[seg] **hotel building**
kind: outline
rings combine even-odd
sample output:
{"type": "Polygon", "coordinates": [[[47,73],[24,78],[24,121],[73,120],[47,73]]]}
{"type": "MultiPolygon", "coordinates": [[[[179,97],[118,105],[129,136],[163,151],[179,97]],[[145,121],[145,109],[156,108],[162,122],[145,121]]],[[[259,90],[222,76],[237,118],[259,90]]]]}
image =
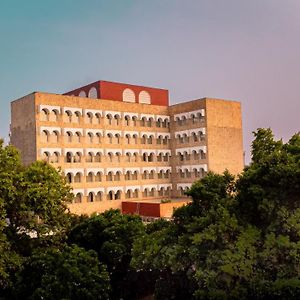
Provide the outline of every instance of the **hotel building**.
{"type": "Polygon", "coordinates": [[[11,102],[11,143],[19,149],[24,163],[29,164],[37,160],[45,160],[56,167],[60,167],[73,188],[74,200],[69,206],[71,211],[78,214],[85,213],[101,212],[109,208],[121,208],[123,203],[135,203],[134,210],[138,211],[139,203],[160,203],[162,199],[172,199],[173,206],[182,205],[179,200],[186,200],[184,192],[195,181],[203,177],[209,171],[220,173],[227,169],[235,175],[243,170],[243,157],[241,107],[240,102],[217,99],[203,98],[169,106],[169,97],[168,90],[105,81],[98,81],[61,95],[48,93],[36,92],[11,102]]]}

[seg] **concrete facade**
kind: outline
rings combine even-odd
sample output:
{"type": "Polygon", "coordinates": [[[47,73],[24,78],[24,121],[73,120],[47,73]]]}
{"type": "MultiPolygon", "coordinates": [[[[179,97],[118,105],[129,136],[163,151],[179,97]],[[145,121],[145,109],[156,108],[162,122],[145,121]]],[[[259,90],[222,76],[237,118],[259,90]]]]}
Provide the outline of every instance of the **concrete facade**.
{"type": "Polygon", "coordinates": [[[234,174],[241,172],[243,167],[243,157],[241,107],[239,102],[205,98],[169,106],[168,90],[166,90],[100,81],[74,90],[63,95],[36,92],[12,102],[11,107],[11,143],[21,151],[23,162],[27,164],[42,159],[60,168],[73,188],[75,198],[70,207],[71,211],[78,214],[85,213],[101,212],[109,208],[121,208],[122,201],[131,201],[144,200],[156,202],[160,199],[184,199],[184,192],[196,180],[200,179],[209,171],[220,173],[227,169],[234,174]],[[106,95],[106,99],[98,99],[102,95],[106,95]]]}

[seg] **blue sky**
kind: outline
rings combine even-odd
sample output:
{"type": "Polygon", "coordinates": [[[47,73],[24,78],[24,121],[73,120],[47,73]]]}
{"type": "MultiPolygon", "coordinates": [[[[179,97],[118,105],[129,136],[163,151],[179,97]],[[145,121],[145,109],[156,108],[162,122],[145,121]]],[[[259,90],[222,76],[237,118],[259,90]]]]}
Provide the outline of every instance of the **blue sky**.
{"type": "Polygon", "coordinates": [[[169,89],[172,104],[206,96],[237,100],[242,101],[245,149],[249,160],[249,147],[252,137],[252,131],[259,127],[271,127],[277,137],[287,139],[294,133],[300,130],[299,114],[300,110],[300,0],[149,0],[113,0],[109,1],[93,0],[38,0],[0,0],[0,136],[7,138],[10,119],[10,101],[34,91],[61,93],[99,79],[117,81],[165,88],[169,89]]]}

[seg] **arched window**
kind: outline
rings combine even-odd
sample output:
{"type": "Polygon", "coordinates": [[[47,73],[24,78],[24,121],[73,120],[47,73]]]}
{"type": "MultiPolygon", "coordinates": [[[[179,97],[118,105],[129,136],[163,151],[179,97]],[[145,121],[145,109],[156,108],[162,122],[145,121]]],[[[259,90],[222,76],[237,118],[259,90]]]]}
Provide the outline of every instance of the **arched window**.
{"type": "Polygon", "coordinates": [[[125,195],[126,200],[127,199],[131,198],[132,192],[130,189],[128,190],[127,191],[125,195]]]}
{"type": "Polygon", "coordinates": [[[200,150],[200,158],[202,159],[206,159],[206,152],[205,154],[203,150],[200,150]]]}
{"type": "Polygon", "coordinates": [[[112,172],[108,172],[107,177],[107,181],[113,181],[113,173],[112,172]]]}
{"type": "Polygon", "coordinates": [[[97,99],[97,89],[94,87],[93,87],[89,90],[88,95],[88,97],[91,98],[97,99]]]}
{"type": "Polygon", "coordinates": [[[57,122],[58,121],[59,111],[55,109],[53,110],[52,111],[52,121],[57,122]]]}
{"type": "Polygon", "coordinates": [[[49,111],[46,109],[42,109],[40,115],[40,120],[43,121],[49,121],[49,111]]]}
{"type": "Polygon", "coordinates": [[[137,144],[138,142],[138,136],[135,134],[134,133],[132,137],[134,141],[134,144],[137,144]]]}
{"type": "Polygon", "coordinates": [[[107,116],[106,114],[107,123],[108,125],[112,125],[112,119],[113,119],[111,115],[109,113],[107,116]]]}
{"type": "Polygon", "coordinates": [[[119,134],[115,134],[115,138],[116,144],[120,144],[120,135],[119,134]]]}
{"type": "Polygon", "coordinates": [[[113,135],[109,133],[108,135],[107,133],[108,141],[111,145],[113,142],[113,135]]]}
{"type": "Polygon", "coordinates": [[[87,123],[92,124],[93,122],[93,114],[89,112],[87,114],[87,123]]]}
{"type": "Polygon", "coordinates": [[[101,115],[98,113],[95,114],[96,119],[96,123],[99,124],[101,123],[101,115]]]}
{"type": "Polygon", "coordinates": [[[137,117],[133,116],[132,118],[133,124],[133,126],[137,126],[137,117]]]}
{"type": "Polygon", "coordinates": [[[147,119],[148,118],[144,117],[140,120],[140,126],[146,127],[147,123],[147,119]]]}
{"type": "Polygon", "coordinates": [[[87,182],[93,182],[94,180],[93,181],[94,177],[94,174],[91,172],[89,172],[86,179],[87,182]]]}
{"type": "Polygon", "coordinates": [[[145,135],[143,135],[141,139],[141,144],[146,144],[147,136],[145,135]]]}
{"type": "Polygon", "coordinates": [[[108,195],[107,196],[108,200],[114,200],[114,192],[113,191],[109,191],[108,195]]]}
{"type": "Polygon", "coordinates": [[[59,156],[60,156],[58,152],[54,152],[53,155],[52,162],[54,163],[58,163],[59,161],[59,156]]]}
{"type": "Polygon", "coordinates": [[[133,154],[134,162],[137,162],[138,160],[138,154],[136,153],[133,154]]]}
{"type": "Polygon", "coordinates": [[[86,92],[82,90],[82,92],[81,90],[78,96],[81,97],[86,97],[86,92]]]}
{"type": "Polygon", "coordinates": [[[148,179],[148,171],[144,171],[142,175],[142,179],[145,179],[143,180],[148,179]]]}
{"type": "Polygon", "coordinates": [[[82,194],[81,193],[77,193],[74,200],[75,203],[81,203],[82,201],[82,194]]]}
{"type": "Polygon", "coordinates": [[[72,123],[72,113],[69,111],[67,111],[65,112],[66,116],[66,122],[71,123],[72,123]]]}
{"type": "Polygon", "coordinates": [[[148,140],[148,144],[153,144],[153,136],[149,136],[148,140]]]}
{"type": "Polygon", "coordinates": [[[116,161],[119,162],[120,162],[121,158],[121,154],[119,153],[114,154],[116,155],[116,161]]]}
{"type": "Polygon", "coordinates": [[[95,162],[101,162],[102,160],[102,154],[99,152],[97,152],[95,158],[95,162]]]}
{"type": "Polygon", "coordinates": [[[137,180],[138,178],[138,172],[136,171],[134,171],[132,175],[132,180],[137,180]]]}
{"type": "Polygon", "coordinates": [[[76,143],[80,143],[81,141],[81,133],[80,132],[76,132],[74,136],[75,140],[74,142],[76,143]]]}
{"type": "Polygon", "coordinates": [[[66,161],[67,163],[71,163],[73,159],[73,154],[71,152],[67,152],[66,155],[66,161]]]}
{"type": "Polygon", "coordinates": [[[119,189],[115,194],[115,200],[117,200],[121,199],[121,192],[119,189]]]}
{"type": "Polygon", "coordinates": [[[42,142],[49,142],[49,136],[50,136],[48,131],[47,130],[43,130],[42,133],[42,134],[41,138],[42,142]]]}
{"type": "Polygon", "coordinates": [[[94,202],[94,193],[90,192],[89,192],[87,201],[90,202],[94,202]]]}
{"type": "Polygon", "coordinates": [[[66,131],[66,141],[67,143],[71,143],[72,141],[72,133],[68,131],[67,133],[66,131]]]}
{"type": "Polygon", "coordinates": [[[129,144],[130,144],[130,136],[131,135],[127,134],[125,136],[126,143],[129,144]]]}
{"type": "Polygon", "coordinates": [[[125,180],[130,180],[131,176],[130,177],[131,173],[132,172],[128,171],[125,173],[125,180]]]}
{"type": "Polygon", "coordinates": [[[119,125],[120,123],[120,119],[118,115],[115,115],[114,118],[115,125],[119,125]]]}
{"type": "Polygon", "coordinates": [[[95,142],[98,144],[102,143],[101,142],[101,134],[100,133],[96,133],[95,138],[95,142]]]}
{"type": "Polygon", "coordinates": [[[162,179],[163,177],[163,170],[160,170],[159,174],[158,172],[158,179],[162,179]]]}
{"type": "Polygon", "coordinates": [[[108,153],[108,156],[109,162],[113,162],[113,153],[109,152],[111,153],[108,153]]]}
{"type": "Polygon", "coordinates": [[[114,177],[115,182],[116,181],[120,181],[120,173],[121,172],[117,171],[114,177]]]}
{"type": "Polygon", "coordinates": [[[72,173],[67,173],[66,176],[66,182],[70,184],[70,182],[71,184],[73,180],[73,176],[72,173]]]}
{"type": "Polygon", "coordinates": [[[81,178],[82,176],[80,172],[77,172],[74,178],[74,182],[76,183],[80,183],[81,182],[81,178]]]}
{"type": "Polygon", "coordinates": [[[93,162],[93,153],[89,152],[86,157],[86,162],[93,162]]]}
{"type": "Polygon", "coordinates": [[[59,136],[59,132],[57,131],[53,131],[52,138],[53,142],[56,143],[58,142],[59,136]]]}
{"type": "Polygon", "coordinates": [[[101,182],[102,180],[102,176],[101,172],[97,172],[96,176],[95,177],[95,181],[97,182],[101,182]]]}
{"type": "Polygon", "coordinates": [[[86,141],[89,143],[93,143],[93,133],[89,132],[87,136],[88,140],[86,141]]]}
{"type": "Polygon", "coordinates": [[[151,170],[151,172],[149,174],[149,179],[154,179],[155,172],[153,171],[155,170],[151,170]]]}
{"type": "Polygon", "coordinates": [[[80,152],[76,152],[74,158],[74,162],[76,163],[81,162],[81,153],[80,152]]]}
{"type": "Polygon", "coordinates": [[[141,91],[139,94],[139,103],[150,104],[151,104],[151,98],[149,93],[145,91],[141,91]]]}
{"type": "Polygon", "coordinates": [[[80,112],[76,111],[74,114],[75,118],[74,116],[74,121],[75,123],[79,123],[80,121],[80,116],[81,116],[80,112]]]}
{"type": "Polygon", "coordinates": [[[133,103],[136,102],[135,97],[135,96],[134,92],[130,89],[128,89],[128,88],[124,90],[123,93],[123,101],[125,102],[129,102],[133,103]]]}
{"type": "Polygon", "coordinates": [[[150,197],[154,197],[155,195],[155,188],[152,188],[150,191],[149,195],[150,197]]]}
{"type": "Polygon", "coordinates": [[[130,117],[129,116],[125,116],[125,126],[130,126],[130,117]]]}
{"type": "Polygon", "coordinates": [[[99,191],[96,196],[96,201],[102,201],[103,199],[103,193],[99,191]]]}
{"type": "Polygon", "coordinates": [[[131,154],[130,153],[126,153],[126,161],[129,162],[131,161],[131,154]]]}

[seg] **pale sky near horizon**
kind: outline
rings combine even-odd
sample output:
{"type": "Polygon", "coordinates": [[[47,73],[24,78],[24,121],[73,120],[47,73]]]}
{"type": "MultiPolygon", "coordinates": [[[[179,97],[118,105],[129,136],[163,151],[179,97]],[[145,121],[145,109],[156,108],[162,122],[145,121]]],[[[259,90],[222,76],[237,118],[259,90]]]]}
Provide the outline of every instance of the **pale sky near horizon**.
{"type": "Polygon", "coordinates": [[[178,103],[207,96],[241,101],[243,113],[244,143],[247,160],[249,162],[252,131],[259,127],[271,127],[276,137],[288,140],[291,135],[300,130],[300,0],[122,0],[101,1],[93,0],[82,1],[78,0],[0,0],[0,136],[7,139],[10,119],[10,101],[35,91],[62,93],[71,89],[100,79],[169,89],[171,104],[178,103]]]}

